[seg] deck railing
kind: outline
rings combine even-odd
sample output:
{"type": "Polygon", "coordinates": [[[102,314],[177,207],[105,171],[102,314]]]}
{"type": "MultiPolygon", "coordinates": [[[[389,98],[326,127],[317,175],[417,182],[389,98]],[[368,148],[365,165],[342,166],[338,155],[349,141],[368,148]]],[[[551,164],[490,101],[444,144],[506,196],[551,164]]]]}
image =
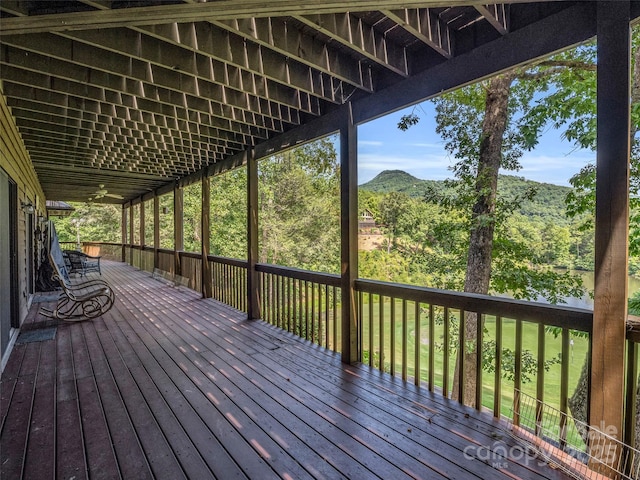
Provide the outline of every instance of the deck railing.
{"type": "Polygon", "coordinates": [[[257,264],[256,269],[260,274],[262,316],[264,320],[319,345],[338,352],[341,344],[341,312],[340,307],[341,299],[340,276],[266,264],[257,264]]]}
{"type": "Polygon", "coordinates": [[[216,256],[208,256],[211,267],[212,297],[237,309],[246,312],[247,310],[247,262],[243,260],[239,260],[216,256]]]}
{"type": "MultiPolygon", "coordinates": [[[[522,392],[534,398],[536,402],[534,435],[556,429],[560,446],[568,442],[567,435],[579,435],[563,423],[570,412],[569,403],[580,376],[588,373],[593,312],[588,310],[501,298],[359,279],[355,282],[358,318],[358,341],[362,362],[451,398],[464,398],[465,362],[475,362],[475,394],[470,404],[477,409],[488,409],[498,418],[507,418],[518,426],[521,414],[517,392],[522,392]],[[545,417],[545,405],[550,405],[563,414],[552,418],[545,417]],[[480,319],[473,332],[468,328],[476,319],[480,319]]],[[[258,263],[256,267],[260,281],[260,307],[265,321],[334,351],[340,351],[341,293],[340,276],[258,263]]],[[[210,256],[212,293],[214,298],[245,311],[247,307],[247,261],[210,256]]],[[[639,331],[628,334],[628,361],[625,440],[632,442],[635,426],[635,393],[637,389],[639,331]]],[[[201,254],[179,252],[181,275],[188,278],[190,288],[201,290],[201,254]]],[[[175,253],[170,250],[158,250],[157,267],[170,272],[175,263],[175,253]]],[[[131,248],[126,257],[139,262],[139,249],[131,248]]]]}

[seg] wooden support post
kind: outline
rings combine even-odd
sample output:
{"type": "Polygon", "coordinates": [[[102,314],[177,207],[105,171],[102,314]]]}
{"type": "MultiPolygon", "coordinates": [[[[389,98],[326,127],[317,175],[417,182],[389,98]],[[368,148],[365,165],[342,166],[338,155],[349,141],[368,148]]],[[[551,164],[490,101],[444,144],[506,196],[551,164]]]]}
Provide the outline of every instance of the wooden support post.
{"type": "Polygon", "coordinates": [[[160,217],[159,198],[157,194],[153,198],[153,221],[154,229],[153,236],[154,258],[154,270],[159,268],[159,259],[160,237],[160,230],[159,225],[160,221],[160,217]]]}
{"type": "Polygon", "coordinates": [[[246,152],[247,178],[247,222],[248,270],[247,274],[248,316],[249,319],[258,319],[262,318],[260,306],[260,279],[256,267],[258,259],[258,172],[257,159],[254,158],[254,150],[250,149],[246,152]]]}
{"type": "Polygon", "coordinates": [[[174,189],[174,252],[175,260],[174,267],[176,276],[182,274],[180,254],[184,249],[184,209],[183,188],[177,184],[174,189]]]}
{"type": "MultiPolygon", "coordinates": [[[[140,213],[140,223],[139,227],[140,241],[141,252],[145,245],[145,239],[146,235],[145,226],[145,203],[142,198],[139,205],[140,213]]],[[[142,253],[141,256],[142,258],[142,253]]]]}
{"type": "MultiPolygon", "coordinates": [[[[590,387],[589,418],[590,425],[622,440],[625,367],[625,324],[627,316],[627,298],[629,191],[630,131],[630,4],[627,0],[598,2],[597,17],[598,64],[597,73],[597,145],[595,245],[595,288],[590,387]]],[[[600,441],[592,441],[591,455],[610,465],[616,461],[600,441]]]]}
{"type": "Polygon", "coordinates": [[[126,263],[126,255],[127,233],[127,213],[130,212],[130,208],[127,207],[126,204],[123,204],[121,214],[121,241],[122,245],[121,250],[121,261],[126,263]]]}
{"type": "Polygon", "coordinates": [[[340,129],[341,199],[341,285],[342,293],[341,326],[342,338],[341,353],[343,363],[352,363],[360,360],[357,319],[357,305],[356,292],[354,287],[358,272],[358,240],[357,236],[358,216],[357,165],[357,127],[353,122],[351,104],[349,104],[340,129]]]}
{"type": "Polygon", "coordinates": [[[129,232],[130,260],[130,264],[134,265],[133,264],[133,256],[134,234],[134,207],[133,202],[129,202],[129,229],[128,234],[129,232]]]}
{"type": "Polygon", "coordinates": [[[201,191],[202,198],[201,207],[201,253],[202,257],[201,278],[201,289],[203,298],[212,298],[212,287],[211,266],[208,259],[210,251],[210,186],[211,184],[209,176],[203,174],[201,182],[202,186],[201,191]]]}

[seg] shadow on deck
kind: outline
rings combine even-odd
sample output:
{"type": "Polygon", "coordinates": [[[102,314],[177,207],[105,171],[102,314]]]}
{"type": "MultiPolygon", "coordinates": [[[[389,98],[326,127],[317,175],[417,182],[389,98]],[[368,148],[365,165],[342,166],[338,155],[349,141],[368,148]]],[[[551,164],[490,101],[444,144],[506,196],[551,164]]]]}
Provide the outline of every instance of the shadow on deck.
{"type": "MultiPolygon", "coordinates": [[[[190,479],[347,478],[355,479],[450,478],[461,479],[568,478],[525,454],[499,423],[491,417],[361,365],[342,365],[339,356],[260,321],[247,321],[244,314],[185,288],[176,288],[122,263],[104,262],[103,275],[115,288],[117,299],[113,309],[96,320],[73,324],[58,323],[54,338],[16,344],[1,380],[1,478],[143,478],[190,479]]],[[[35,302],[23,330],[38,331],[52,325],[36,312],[42,304],[35,302]]]]}

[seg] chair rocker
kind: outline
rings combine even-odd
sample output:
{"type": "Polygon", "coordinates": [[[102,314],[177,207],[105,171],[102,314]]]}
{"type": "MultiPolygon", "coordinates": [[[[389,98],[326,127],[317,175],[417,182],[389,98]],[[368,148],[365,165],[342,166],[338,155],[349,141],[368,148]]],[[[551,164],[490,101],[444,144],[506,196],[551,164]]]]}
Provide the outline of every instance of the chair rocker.
{"type": "Polygon", "coordinates": [[[81,321],[96,318],[110,310],[115,300],[115,295],[112,288],[105,280],[95,279],[72,284],[69,280],[62,253],[56,237],[52,242],[49,251],[49,260],[53,269],[52,279],[60,284],[62,289],[55,309],[41,308],[40,313],[47,317],[67,321],[81,321]]]}
{"type": "Polygon", "coordinates": [[[98,272],[101,276],[100,261],[101,256],[92,256],[77,250],[63,250],[63,255],[65,256],[65,260],[68,259],[70,267],[67,273],[78,273],[83,276],[90,272],[98,272]]]}

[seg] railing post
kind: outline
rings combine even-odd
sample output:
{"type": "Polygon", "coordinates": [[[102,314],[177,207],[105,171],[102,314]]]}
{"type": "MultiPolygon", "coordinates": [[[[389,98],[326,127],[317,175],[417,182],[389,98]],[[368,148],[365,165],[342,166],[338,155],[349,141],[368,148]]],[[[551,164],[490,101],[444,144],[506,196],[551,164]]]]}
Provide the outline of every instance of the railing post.
{"type": "Polygon", "coordinates": [[[247,245],[248,249],[247,254],[247,293],[248,297],[247,310],[249,319],[257,319],[262,318],[260,307],[260,281],[256,267],[258,260],[258,170],[257,161],[254,157],[254,150],[251,148],[245,152],[246,156],[247,172],[247,245]]]}
{"type": "Polygon", "coordinates": [[[183,188],[177,183],[174,189],[174,265],[174,275],[182,275],[180,252],[184,250],[184,209],[183,188]]]}
{"type": "Polygon", "coordinates": [[[126,204],[123,204],[121,214],[121,241],[122,245],[121,250],[121,261],[126,263],[126,255],[127,233],[127,219],[128,207],[126,207],[126,204]]]}
{"type": "Polygon", "coordinates": [[[129,257],[130,265],[134,264],[133,256],[134,234],[134,217],[133,219],[134,207],[132,200],[129,204],[129,231],[128,229],[129,237],[129,257]]]}
{"type": "Polygon", "coordinates": [[[159,258],[160,236],[160,232],[159,225],[160,219],[159,198],[157,194],[154,194],[153,201],[153,216],[154,230],[153,235],[154,257],[154,263],[153,270],[159,268],[159,258]]]}
{"type": "Polygon", "coordinates": [[[141,253],[145,247],[146,237],[146,233],[145,204],[144,199],[140,196],[140,202],[139,206],[140,212],[140,223],[139,227],[140,241],[141,253]]]}
{"type": "MultiPolygon", "coordinates": [[[[596,180],[595,255],[595,284],[592,362],[589,403],[589,425],[622,440],[625,368],[625,326],[627,315],[627,296],[629,193],[631,64],[630,33],[630,3],[626,1],[597,2],[597,41],[598,57],[597,80],[597,157],[596,180]]],[[[607,440],[594,441],[591,455],[608,465],[614,465],[618,460],[620,452],[611,456],[604,446],[607,440]]]]}
{"type": "Polygon", "coordinates": [[[342,339],[341,353],[343,363],[353,363],[361,360],[360,347],[357,336],[357,303],[355,287],[355,283],[358,273],[357,229],[358,221],[357,154],[357,126],[354,125],[351,104],[348,104],[340,129],[340,153],[341,175],[340,183],[341,195],[341,265],[342,339]]]}
{"type": "Polygon", "coordinates": [[[201,271],[201,291],[203,298],[212,298],[212,286],[211,267],[208,259],[210,250],[210,177],[203,173],[201,181],[202,185],[201,194],[202,198],[201,213],[201,254],[202,258],[201,271]]]}

